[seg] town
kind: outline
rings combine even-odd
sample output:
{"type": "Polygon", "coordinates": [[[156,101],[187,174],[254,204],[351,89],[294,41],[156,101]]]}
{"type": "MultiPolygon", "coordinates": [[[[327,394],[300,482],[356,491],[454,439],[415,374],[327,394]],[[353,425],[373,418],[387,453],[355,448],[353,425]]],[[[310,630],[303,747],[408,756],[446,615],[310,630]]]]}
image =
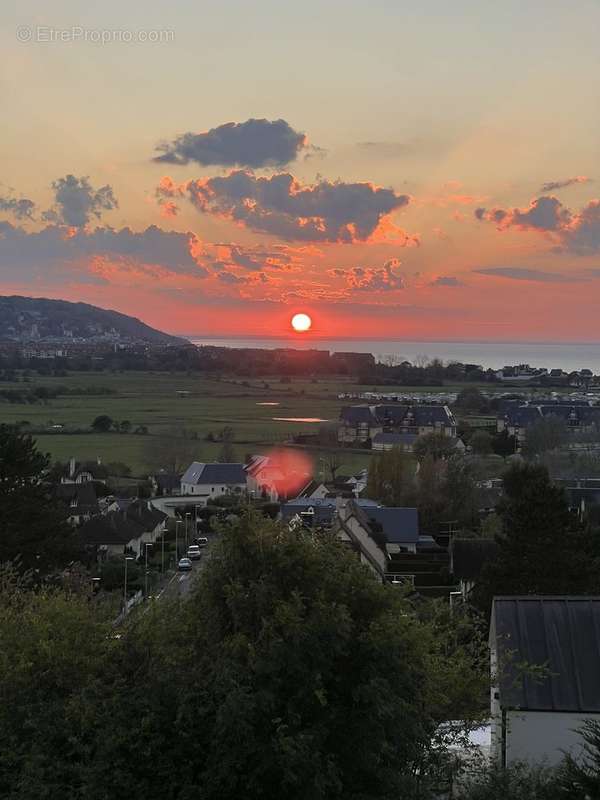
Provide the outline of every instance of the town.
{"type": "MultiPolygon", "coordinates": [[[[349,389],[341,393],[325,384],[338,404],[338,419],[311,423],[312,433],[291,434],[235,461],[236,431],[231,427],[210,443],[193,439],[169,452],[156,445],[155,468],[134,478],[128,466],[85,453],[47,463],[35,478],[53,515],[59,515],[70,531],[66,559],[47,551],[40,566],[39,543],[29,542],[30,553],[5,543],[1,560],[19,558],[26,567],[44,571],[62,586],[77,580],[96,606],[106,608],[116,630],[127,629],[150,609],[193,598],[223,540],[254,514],[300,540],[326,536],[366,570],[372,580],[422,612],[428,602],[446,607],[458,620],[481,615],[490,631],[489,654],[478,680],[491,682],[491,702],[486,712],[482,694],[467,737],[458,748],[468,773],[473,760],[508,765],[522,762],[559,764],[565,748],[577,741],[577,720],[588,718],[580,700],[565,699],[558,714],[550,694],[541,707],[523,690],[515,713],[514,667],[506,667],[509,677],[498,675],[497,659],[506,659],[505,636],[520,644],[510,657],[522,661],[541,657],[521,619],[541,619],[544,626],[557,626],[555,644],[542,653],[549,668],[578,658],[577,642],[585,640],[600,601],[584,598],[600,577],[595,544],[600,517],[600,407],[592,376],[583,389],[571,378],[567,393],[541,388],[467,383],[455,392],[423,387],[418,391],[349,389]],[[528,525],[527,545],[505,526],[510,517],[512,526],[528,525]],[[199,458],[208,448],[219,455],[213,461],[199,458]],[[546,732],[541,738],[530,735],[542,721],[546,732]],[[566,569],[570,579],[557,578],[556,568],[566,569]],[[535,574],[529,571],[530,558],[539,559],[535,574]],[[349,473],[345,464],[364,463],[349,473]],[[507,576],[503,564],[513,563],[507,576]]],[[[64,355],[54,354],[50,374],[38,354],[21,354],[19,363],[4,366],[5,385],[20,387],[19,375],[29,374],[28,391],[36,393],[36,375],[69,381],[64,355]]],[[[31,450],[33,426],[19,421],[3,429],[3,454],[17,446],[31,450]]],[[[118,437],[130,437],[131,431],[105,414],[92,421],[97,448],[114,428],[118,437]]],[[[54,431],[38,428],[45,442],[63,436],[75,447],[80,437],[62,424],[54,431]]],[[[46,393],[37,393],[46,413],[66,389],[53,392],[47,382],[46,393]]],[[[319,414],[308,392],[299,398],[307,420],[319,414]]],[[[193,389],[174,392],[182,403],[203,404],[193,389]]],[[[90,394],[108,406],[113,396],[108,391],[90,394]]],[[[5,410],[22,408],[5,390],[5,410]]],[[[569,672],[555,691],[567,692],[573,677],[569,672]]],[[[145,425],[145,441],[155,438],[145,425]]],[[[533,678],[523,678],[532,693],[533,678]]]]}

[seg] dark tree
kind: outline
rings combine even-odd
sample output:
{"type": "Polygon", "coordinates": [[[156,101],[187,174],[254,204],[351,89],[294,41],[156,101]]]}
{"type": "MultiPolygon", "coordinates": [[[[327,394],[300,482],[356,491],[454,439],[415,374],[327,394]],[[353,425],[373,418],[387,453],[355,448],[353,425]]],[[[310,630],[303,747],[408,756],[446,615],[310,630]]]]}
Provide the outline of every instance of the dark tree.
{"type": "Polygon", "coordinates": [[[5,425],[0,426],[0,562],[20,560],[21,568],[35,570],[41,576],[58,567],[63,566],[76,557],[79,552],[73,530],[66,524],[66,510],[53,499],[51,490],[43,481],[50,459],[38,451],[31,436],[17,432],[5,425]]]}
{"type": "Polygon", "coordinates": [[[110,431],[113,424],[112,418],[107,415],[98,415],[94,420],[91,427],[95,432],[104,433],[110,431]]]}
{"type": "Polygon", "coordinates": [[[489,610],[493,595],[531,594],[571,594],[593,592],[598,576],[598,566],[593,556],[593,543],[590,534],[569,510],[564,490],[552,483],[545,467],[526,463],[512,466],[504,475],[505,496],[498,505],[497,512],[501,520],[501,533],[496,536],[500,551],[494,562],[487,565],[475,590],[476,603],[485,611],[489,610]]]}

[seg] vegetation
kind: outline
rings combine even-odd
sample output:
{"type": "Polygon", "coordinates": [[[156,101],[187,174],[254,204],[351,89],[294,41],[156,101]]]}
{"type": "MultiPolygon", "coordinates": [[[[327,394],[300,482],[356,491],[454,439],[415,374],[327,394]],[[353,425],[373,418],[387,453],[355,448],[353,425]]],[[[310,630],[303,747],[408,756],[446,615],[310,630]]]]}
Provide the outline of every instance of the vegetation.
{"type": "Polygon", "coordinates": [[[545,467],[526,463],[512,464],[504,476],[504,496],[496,509],[501,522],[501,532],[496,535],[499,549],[496,559],[487,565],[475,590],[476,603],[487,615],[493,596],[498,594],[583,594],[595,591],[599,571],[593,536],[569,510],[564,490],[552,483],[545,467]]]}
{"type": "Polygon", "coordinates": [[[330,537],[295,534],[252,514],[222,528],[220,539],[190,601],[157,601],[117,638],[85,593],[46,589],[34,593],[6,569],[0,576],[0,737],[0,795],[16,799],[68,797],[74,800],[193,798],[291,798],[381,798],[425,796],[433,754],[431,744],[438,722],[450,718],[470,719],[479,715],[486,677],[472,651],[472,635],[462,636],[456,622],[433,607],[414,609],[399,591],[379,585],[353,555],[330,537]]]}
{"type": "Polygon", "coordinates": [[[41,480],[49,466],[49,457],[40,453],[31,437],[0,424],[0,563],[10,561],[18,564],[21,570],[31,570],[39,578],[64,565],[77,556],[79,552],[73,532],[66,522],[66,509],[55,501],[41,480]]]}

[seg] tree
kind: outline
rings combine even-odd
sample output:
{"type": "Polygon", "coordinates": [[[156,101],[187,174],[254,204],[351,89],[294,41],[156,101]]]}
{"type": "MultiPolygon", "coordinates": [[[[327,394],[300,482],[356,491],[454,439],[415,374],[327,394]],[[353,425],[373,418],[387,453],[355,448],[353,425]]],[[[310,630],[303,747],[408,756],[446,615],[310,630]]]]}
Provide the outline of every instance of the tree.
{"type": "Polygon", "coordinates": [[[456,407],[464,411],[474,413],[485,413],[489,412],[489,401],[477,387],[465,387],[458,394],[455,404],[456,407]]]}
{"type": "Polygon", "coordinates": [[[234,436],[234,432],[232,428],[226,425],[219,434],[219,438],[222,444],[217,460],[219,463],[234,463],[236,458],[235,450],[233,444],[234,436]]]}
{"type": "Polygon", "coordinates": [[[470,445],[474,453],[478,455],[488,455],[493,452],[492,439],[491,435],[486,430],[478,430],[471,436],[470,445]]]}
{"type": "Polygon", "coordinates": [[[567,436],[567,431],[566,426],[563,420],[553,415],[540,419],[527,429],[525,442],[523,448],[523,453],[526,458],[532,458],[545,452],[557,449],[563,444],[567,436]]]}
{"type": "Polygon", "coordinates": [[[389,506],[402,506],[408,491],[413,487],[414,473],[414,468],[409,457],[398,448],[394,448],[372,457],[368,472],[366,495],[370,498],[389,506]]]}
{"type": "Polygon", "coordinates": [[[181,427],[174,426],[159,436],[148,436],[143,444],[143,460],[150,471],[157,471],[161,469],[165,469],[175,474],[181,474],[193,460],[199,460],[198,446],[197,441],[190,437],[189,431],[181,427]]]}
{"type": "Polygon", "coordinates": [[[598,566],[593,556],[593,543],[590,534],[569,510],[564,490],[551,482],[546,467],[525,463],[513,465],[504,475],[504,496],[496,509],[502,524],[501,533],[496,536],[499,548],[496,559],[485,567],[479,583],[475,588],[476,604],[487,613],[494,595],[545,594],[572,594],[593,591],[598,575],[598,566]]]}
{"type": "Polygon", "coordinates": [[[589,719],[585,721],[578,731],[583,741],[583,751],[582,756],[575,760],[571,754],[567,754],[564,761],[559,770],[558,777],[560,787],[562,791],[560,795],[568,800],[578,800],[583,797],[588,798],[595,798],[600,797],[600,725],[598,721],[589,719]]]}
{"type": "Polygon", "coordinates": [[[505,429],[493,438],[492,444],[494,453],[505,458],[516,453],[518,448],[518,443],[516,437],[512,435],[509,435],[508,431],[505,429]]]}
{"type": "Polygon", "coordinates": [[[124,420],[120,422],[119,427],[119,431],[122,433],[130,433],[132,426],[131,422],[128,420],[124,420]]]}
{"type": "Polygon", "coordinates": [[[49,457],[39,452],[32,437],[14,430],[4,424],[0,427],[0,563],[18,560],[22,569],[31,569],[41,576],[58,567],[65,565],[79,555],[76,537],[66,521],[66,509],[55,501],[49,488],[42,482],[49,465],[49,457]]]}
{"type": "Polygon", "coordinates": [[[324,458],[324,462],[330,474],[331,480],[333,482],[335,482],[337,472],[343,465],[339,455],[337,452],[331,452],[324,458]]]}
{"type": "Polygon", "coordinates": [[[429,455],[435,459],[442,459],[450,457],[454,451],[456,440],[441,433],[430,433],[419,436],[414,445],[413,450],[419,462],[429,455]]]}
{"type": "Polygon", "coordinates": [[[353,554],[329,535],[295,532],[250,513],[221,529],[219,540],[189,599],[148,604],[147,613],[116,629],[105,622],[100,605],[81,595],[58,590],[31,592],[16,574],[0,570],[0,796],[13,798],[64,797],[80,800],[163,800],[167,798],[274,800],[284,795],[290,800],[385,800],[394,796],[414,800],[418,782],[424,784],[431,760],[433,735],[442,719],[474,719],[483,693],[485,641],[478,642],[465,616],[450,613],[446,603],[410,605],[401,591],[379,584],[353,554]]]}
{"type": "Polygon", "coordinates": [[[95,432],[100,433],[104,433],[109,432],[113,424],[112,418],[107,415],[103,414],[96,417],[92,423],[92,428],[95,432]]]}

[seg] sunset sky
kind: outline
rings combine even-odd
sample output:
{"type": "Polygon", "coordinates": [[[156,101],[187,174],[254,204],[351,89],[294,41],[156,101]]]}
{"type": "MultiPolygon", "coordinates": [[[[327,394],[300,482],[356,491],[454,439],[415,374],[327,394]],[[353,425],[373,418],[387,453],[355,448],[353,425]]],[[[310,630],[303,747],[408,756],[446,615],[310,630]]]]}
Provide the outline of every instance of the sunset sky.
{"type": "Polygon", "coordinates": [[[288,333],[292,314],[307,311],[315,321],[312,336],[525,341],[600,340],[600,202],[599,3],[593,1],[506,0],[502,3],[382,0],[307,0],[301,5],[263,0],[145,2],[108,0],[95,4],[72,0],[3,0],[1,103],[2,117],[0,192],[0,292],[86,301],[133,315],[165,331],[188,334],[277,336],[288,333]]]}

